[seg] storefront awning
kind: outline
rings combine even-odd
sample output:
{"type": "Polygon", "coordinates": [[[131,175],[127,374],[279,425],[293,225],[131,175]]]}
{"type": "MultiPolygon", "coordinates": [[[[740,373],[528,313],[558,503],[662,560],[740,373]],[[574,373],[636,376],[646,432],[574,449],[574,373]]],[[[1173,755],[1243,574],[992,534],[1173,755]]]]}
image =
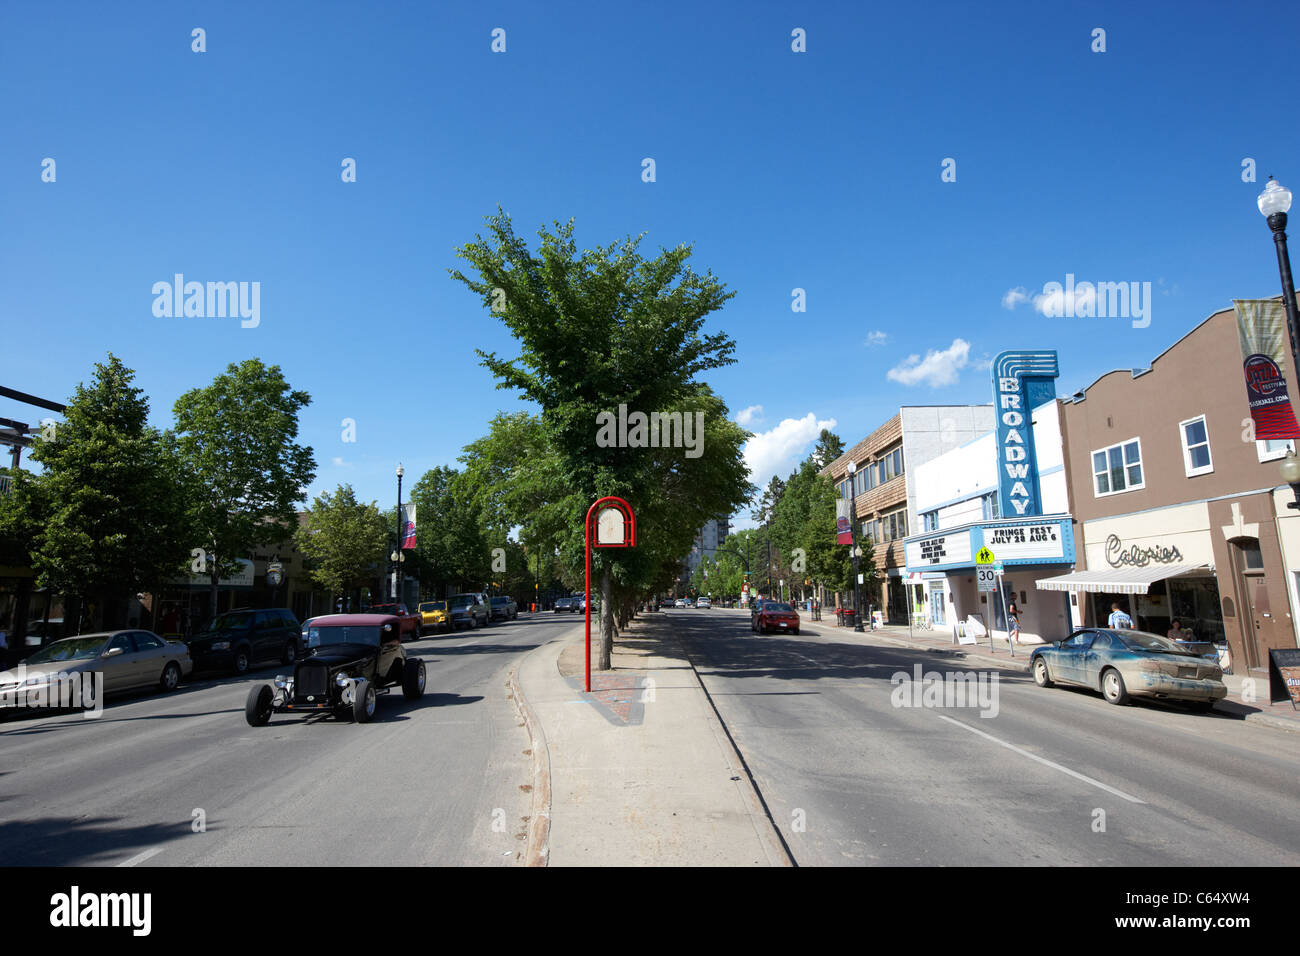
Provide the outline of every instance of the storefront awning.
{"type": "Polygon", "coordinates": [[[1086,570],[1035,581],[1039,590],[1128,594],[1147,594],[1151,585],[1163,579],[1207,569],[1207,565],[1167,564],[1136,568],[1086,570]]]}

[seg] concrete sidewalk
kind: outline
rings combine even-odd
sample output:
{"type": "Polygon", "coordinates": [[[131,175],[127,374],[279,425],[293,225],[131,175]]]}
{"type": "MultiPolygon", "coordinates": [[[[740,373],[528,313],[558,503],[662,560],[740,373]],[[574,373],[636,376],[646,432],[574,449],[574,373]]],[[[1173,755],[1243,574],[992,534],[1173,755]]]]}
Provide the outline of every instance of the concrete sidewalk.
{"type": "MultiPolygon", "coordinates": [[[[839,639],[872,636],[900,646],[923,648],[957,654],[967,659],[1003,668],[1028,672],[1028,658],[1037,644],[1016,643],[1013,658],[1007,639],[994,635],[991,649],[988,636],[983,636],[976,645],[958,645],[949,631],[941,630],[928,631],[914,630],[909,634],[907,626],[891,625],[857,634],[851,627],[838,627],[833,616],[824,616],[821,621],[807,621],[803,630],[816,631],[819,635],[839,639]]],[[[1229,695],[1216,704],[1216,709],[1240,717],[1244,720],[1294,732],[1300,732],[1300,713],[1287,702],[1270,703],[1268,674],[1246,673],[1225,674],[1223,680],[1229,695]]]]}
{"type": "Polygon", "coordinates": [[[535,775],[535,818],[546,813],[550,831],[535,826],[529,857],[556,866],[588,865],[607,866],[646,865],[789,866],[789,856],[694,670],[671,635],[666,614],[643,614],[616,639],[612,672],[593,672],[591,695],[582,690],[583,640],[581,628],[530,652],[519,665],[515,684],[520,705],[534,738],[534,759],[550,771],[535,775]]]}

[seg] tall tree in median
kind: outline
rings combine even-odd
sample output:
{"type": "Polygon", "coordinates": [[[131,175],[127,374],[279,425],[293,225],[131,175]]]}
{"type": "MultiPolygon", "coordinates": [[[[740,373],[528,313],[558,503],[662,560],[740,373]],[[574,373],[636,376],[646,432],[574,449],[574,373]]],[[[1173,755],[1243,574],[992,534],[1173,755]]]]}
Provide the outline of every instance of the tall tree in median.
{"type": "Polygon", "coordinates": [[[314,582],[334,597],[346,594],[371,582],[376,564],[382,566],[385,561],[391,530],[388,520],[374,501],[368,504],[358,502],[351,485],[340,485],[333,494],[326,492],[316,498],[293,537],[298,549],[313,561],[314,567],[310,573],[314,582]]]}
{"type": "Polygon", "coordinates": [[[295,505],[306,498],[305,490],[316,474],[312,448],[296,444],[299,411],[311,402],[308,393],[291,389],[278,366],[267,366],[257,359],[251,359],[231,365],[208,386],[184,393],[175,403],[176,442],[184,467],[190,520],[197,536],[191,547],[202,548],[209,560],[211,611],[215,613],[219,578],[238,569],[237,559],[248,555],[257,544],[292,536],[297,527],[295,505]]]}
{"type": "Polygon", "coordinates": [[[96,602],[105,612],[104,626],[116,624],[109,605],[143,590],[154,591],[169,577],[182,573],[189,551],[178,469],[159,432],[147,425],[148,401],[132,383],[135,374],[110,352],[107,364],[96,364],[94,380],[89,386],[79,385],[53,435],[36,439],[30,457],[44,466],[40,475],[20,470],[13,473],[13,489],[2,519],[11,537],[26,541],[39,585],[96,602]]]}
{"type": "Polygon", "coordinates": [[[707,416],[726,406],[705,391],[697,375],[733,362],[734,341],[724,334],[704,334],[703,320],[733,295],[711,274],[698,275],[689,267],[690,248],[682,245],[646,260],[638,250],[640,240],[631,238],[580,253],[573,239],[573,222],[539,231],[541,242],[535,255],[515,232],[509,218],[499,211],[487,220],[488,231],[457,251],[478,273],[476,279],[452,270],[508,327],[520,344],[520,355],[514,360],[479,352],[503,389],[513,389],[539,406],[544,440],[557,459],[558,479],[568,491],[559,506],[567,515],[561,549],[571,569],[581,562],[583,517],[594,498],[612,494],[631,499],[640,519],[637,549],[601,551],[594,562],[602,592],[600,668],[608,668],[614,628],[614,589],[618,587],[622,604],[662,573],[660,546],[685,554],[701,521],[684,528],[697,515],[729,514],[750,490],[739,450],[745,432],[733,423],[724,428],[706,419],[704,442],[697,448],[651,448],[646,444],[600,441],[599,415],[618,415],[620,408],[643,414],[708,409],[707,416]],[[724,471],[723,480],[701,483],[690,489],[700,507],[669,513],[656,506],[672,497],[682,501],[691,473],[714,478],[724,471]]]}

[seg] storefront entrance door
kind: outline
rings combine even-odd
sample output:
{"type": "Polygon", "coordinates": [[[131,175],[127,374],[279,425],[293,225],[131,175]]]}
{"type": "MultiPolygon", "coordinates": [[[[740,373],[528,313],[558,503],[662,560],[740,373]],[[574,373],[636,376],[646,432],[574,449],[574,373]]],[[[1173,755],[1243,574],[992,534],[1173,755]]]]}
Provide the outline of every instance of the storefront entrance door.
{"type": "Polygon", "coordinates": [[[1244,634],[1247,666],[1251,668],[1260,668],[1264,666],[1260,650],[1261,632],[1271,622],[1265,617],[1270,611],[1264,575],[1244,574],[1242,578],[1245,585],[1243,595],[1248,603],[1247,607],[1242,608],[1242,626],[1244,634]]]}

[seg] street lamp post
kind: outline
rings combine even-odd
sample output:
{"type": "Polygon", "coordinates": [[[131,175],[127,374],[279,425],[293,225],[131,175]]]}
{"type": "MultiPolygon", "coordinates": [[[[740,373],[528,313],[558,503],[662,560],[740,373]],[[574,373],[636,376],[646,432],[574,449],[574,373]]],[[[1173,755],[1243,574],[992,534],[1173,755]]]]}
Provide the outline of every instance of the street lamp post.
{"type": "Polygon", "coordinates": [[[397,519],[398,532],[397,539],[397,560],[396,579],[397,585],[394,597],[394,603],[400,607],[403,581],[402,566],[402,549],[404,533],[404,526],[402,518],[402,482],[404,474],[404,467],[400,463],[395,471],[398,480],[397,519]]]}
{"type": "Polygon", "coordinates": [[[854,602],[854,632],[864,632],[864,627],[862,622],[859,583],[859,573],[860,551],[858,540],[858,523],[856,513],[856,497],[854,485],[854,478],[857,469],[856,462],[851,459],[847,465],[849,480],[850,520],[853,531],[852,558],[853,570],[854,602]]]}
{"type": "MultiPolygon", "coordinates": [[[[1300,378],[1300,363],[1298,363],[1297,340],[1300,335],[1298,327],[1296,297],[1291,271],[1285,230],[1293,194],[1270,176],[1266,186],[1257,199],[1257,204],[1273,234],[1278,262],[1293,365],[1296,375],[1300,378]]],[[[1288,504],[1289,508],[1300,509],[1300,460],[1292,453],[1281,461],[1280,470],[1283,480],[1291,487],[1296,500],[1288,504]]]]}

